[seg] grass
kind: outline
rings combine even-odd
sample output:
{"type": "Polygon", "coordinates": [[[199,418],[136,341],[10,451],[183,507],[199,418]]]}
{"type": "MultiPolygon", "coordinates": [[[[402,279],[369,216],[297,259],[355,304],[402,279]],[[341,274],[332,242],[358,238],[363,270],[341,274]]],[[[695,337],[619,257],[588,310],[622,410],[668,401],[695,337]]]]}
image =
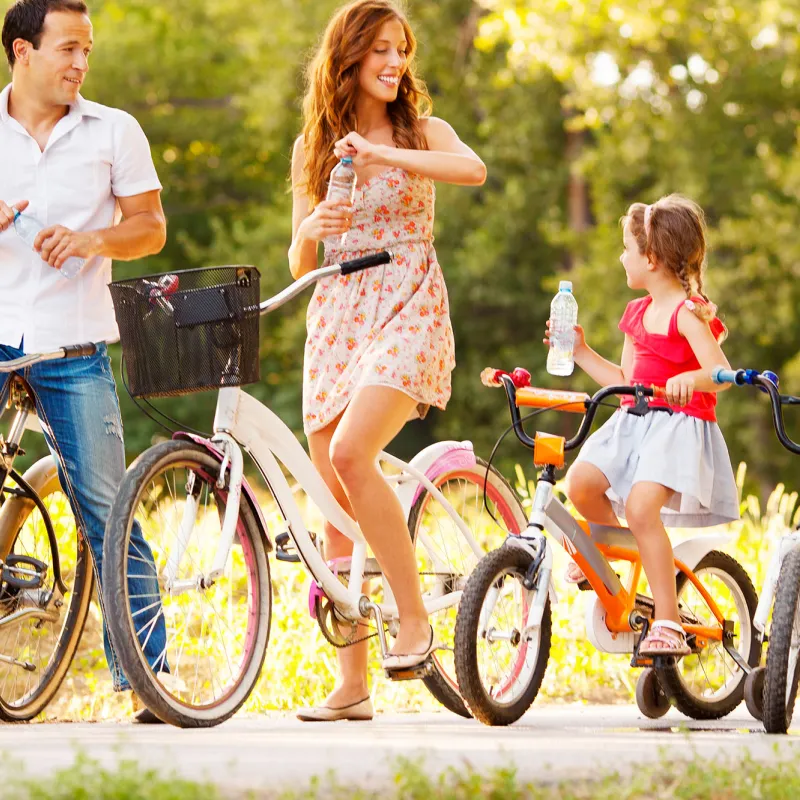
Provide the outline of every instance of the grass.
{"type": "MultiPolygon", "coordinates": [[[[249,712],[284,711],[321,701],[333,686],[335,671],[335,651],[326,643],[307,611],[309,578],[301,567],[272,560],[273,602],[272,630],[265,665],[259,682],[244,710],[249,712]]],[[[588,595],[565,585],[562,580],[567,556],[555,547],[554,575],[559,602],[553,607],[553,640],[550,660],[538,702],[633,702],[637,674],[628,667],[628,657],[600,653],[585,639],[584,606],[588,595]]],[[[113,693],[103,654],[99,609],[93,605],[81,646],[60,695],[43,714],[46,719],[79,720],[116,718],[129,715],[128,698],[113,693]]],[[[712,532],[727,532],[736,538],[727,550],[744,564],[758,590],[762,585],[772,547],[798,519],[797,493],[789,493],[779,484],[762,507],[757,497],[748,496],[742,501],[743,520],[712,532]]],[[[371,645],[371,675],[374,704],[379,711],[436,710],[440,708],[419,682],[392,683],[385,680],[379,667],[377,645],[374,638],[371,645]]],[[[533,484],[518,467],[517,488],[526,502],[532,493],[533,484]]],[[[710,531],[675,531],[675,542],[685,537],[710,531]]],[[[312,509],[308,527],[315,531],[321,529],[312,509]]],[[[744,480],[744,464],[737,473],[740,487],[744,480]]]]}
{"type": "Polygon", "coordinates": [[[393,777],[381,784],[364,787],[341,783],[335,775],[313,780],[306,786],[289,791],[264,788],[241,792],[226,792],[214,785],[187,780],[165,773],[143,769],[134,761],[124,760],[111,770],[85,756],[79,756],[74,764],[47,777],[34,779],[8,764],[3,772],[3,800],[196,800],[339,800],[471,800],[476,797],[497,800],[784,800],[800,797],[800,766],[793,760],[783,758],[767,764],[756,762],[748,756],[720,763],[710,763],[697,758],[690,761],[669,762],[665,759],[658,764],[638,769],[633,776],[610,775],[596,780],[577,780],[555,783],[523,781],[512,767],[503,767],[480,773],[469,767],[451,768],[437,775],[428,775],[421,762],[401,760],[395,764],[393,777]]]}

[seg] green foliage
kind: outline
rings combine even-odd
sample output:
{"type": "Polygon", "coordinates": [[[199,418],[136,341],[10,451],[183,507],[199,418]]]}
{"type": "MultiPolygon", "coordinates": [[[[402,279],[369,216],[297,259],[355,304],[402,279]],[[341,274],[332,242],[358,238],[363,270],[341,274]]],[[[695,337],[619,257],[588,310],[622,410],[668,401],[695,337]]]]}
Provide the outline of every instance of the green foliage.
{"type": "MultiPolygon", "coordinates": [[[[444,0],[406,3],[420,42],[419,60],[438,114],[448,120],[487,163],[490,178],[481,188],[438,187],[436,247],[448,282],[458,359],[448,411],[406,428],[394,447],[404,456],[435,438],[470,438],[485,453],[508,422],[498,395],[478,389],[477,376],[485,365],[529,367],[537,383],[554,383],[545,373],[541,334],[550,298],[559,277],[569,270],[592,345],[616,358],[622,341],[615,325],[630,295],[616,261],[621,247],[617,220],[629,203],[677,190],[694,196],[707,209],[713,248],[707,286],[732,332],[726,350],[733,364],[781,369],[788,389],[800,381],[796,323],[800,168],[800,58],[797,5],[789,0],[663,4],[662,0],[568,3],[557,0],[444,0]]],[[[220,263],[254,263],[260,268],[265,296],[289,281],[286,252],[290,239],[289,162],[292,142],[299,130],[304,65],[338,0],[104,0],[93,5],[96,43],[86,95],[133,112],[147,131],[162,182],[171,236],[161,256],[115,267],[117,277],[220,263]]],[[[249,389],[299,431],[305,301],[301,299],[263,322],[261,383],[249,389]]],[[[748,460],[753,487],[773,485],[792,468],[790,458],[774,440],[764,402],[745,391],[727,393],[719,410],[734,460],[748,460]]],[[[170,414],[199,429],[209,428],[215,397],[207,393],[160,403],[170,414]]],[[[140,453],[160,431],[122,396],[129,455],[140,453]]],[[[548,417],[547,427],[566,431],[567,419],[548,417]]],[[[503,449],[499,459],[508,466],[517,458],[515,450],[503,449]]],[[[588,389],[588,379],[576,374],[569,384],[588,389]]]]}
{"type": "Polygon", "coordinates": [[[51,777],[34,779],[14,773],[12,780],[4,782],[4,797],[13,800],[136,800],[154,797],[165,800],[185,800],[247,797],[251,800],[376,800],[469,800],[480,798],[495,800],[681,800],[781,800],[796,797],[800,791],[800,769],[795,762],[784,757],[770,763],[759,762],[746,754],[742,758],[709,760],[697,756],[689,761],[667,761],[651,766],[639,766],[633,775],[614,774],[594,780],[586,779],[559,782],[523,781],[513,766],[497,767],[480,773],[469,765],[450,768],[438,774],[430,774],[422,761],[398,759],[392,780],[367,789],[343,782],[333,772],[324,779],[315,778],[305,787],[290,790],[256,789],[248,792],[222,791],[211,784],[202,784],[152,770],[142,770],[138,762],[122,760],[115,769],[105,768],[96,761],[80,755],[73,766],[57,770],[51,777]]]}

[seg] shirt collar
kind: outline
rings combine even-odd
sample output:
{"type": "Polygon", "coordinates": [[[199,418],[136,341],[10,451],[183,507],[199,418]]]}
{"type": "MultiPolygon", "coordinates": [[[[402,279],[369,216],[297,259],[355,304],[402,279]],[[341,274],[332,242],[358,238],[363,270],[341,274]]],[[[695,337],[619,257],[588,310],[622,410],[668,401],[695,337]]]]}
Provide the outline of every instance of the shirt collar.
{"type": "MultiPolygon", "coordinates": [[[[94,104],[86,100],[78,93],[76,102],[70,105],[70,110],[67,116],[74,113],[78,114],[81,118],[86,116],[97,118],[101,117],[96,109],[94,104]]],[[[8,112],[8,106],[12,85],[9,83],[0,93],[0,121],[7,124],[11,118],[8,112]]]]}

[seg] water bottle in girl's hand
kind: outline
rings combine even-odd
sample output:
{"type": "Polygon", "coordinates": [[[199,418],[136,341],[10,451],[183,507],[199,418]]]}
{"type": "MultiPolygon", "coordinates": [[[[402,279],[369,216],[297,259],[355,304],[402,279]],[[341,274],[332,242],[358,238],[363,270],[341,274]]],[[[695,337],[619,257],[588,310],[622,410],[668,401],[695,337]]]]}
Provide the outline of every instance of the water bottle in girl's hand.
{"type": "MultiPolygon", "coordinates": [[[[326,200],[352,205],[355,198],[357,176],[350,157],[343,157],[340,162],[332,171],[329,181],[326,200]]],[[[344,244],[347,233],[341,235],[341,243],[344,244]]]]}
{"type": "Polygon", "coordinates": [[[567,376],[572,374],[574,367],[574,328],[577,324],[578,305],[572,293],[572,281],[560,281],[559,290],[551,302],[549,338],[550,344],[547,361],[547,373],[558,376],[567,376]]]}
{"type": "MultiPolygon", "coordinates": [[[[38,234],[45,226],[40,223],[36,218],[30,215],[22,213],[17,210],[14,216],[14,227],[17,234],[21,239],[33,249],[34,243],[38,234]]],[[[71,257],[66,260],[58,271],[61,276],[67,279],[72,279],[77,275],[85,264],[85,260],[77,257],[71,257]]]]}

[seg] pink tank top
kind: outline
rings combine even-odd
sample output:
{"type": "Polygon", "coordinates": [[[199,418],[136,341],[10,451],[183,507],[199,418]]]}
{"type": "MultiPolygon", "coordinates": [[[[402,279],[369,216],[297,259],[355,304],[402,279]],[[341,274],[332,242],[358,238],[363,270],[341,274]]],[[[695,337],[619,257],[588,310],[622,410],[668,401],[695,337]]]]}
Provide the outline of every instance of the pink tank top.
{"type": "MultiPolygon", "coordinates": [[[[633,367],[630,384],[665,386],[668,379],[681,373],[700,369],[700,365],[687,339],[679,333],[677,321],[679,312],[687,301],[682,301],[671,316],[667,334],[650,333],[644,328],[643,319],[646,310],[653,300],[650,295],[630,302],[627,306],[618,327],[631,338],[634,349],[633,367]]],[[[708,392],[694,392],[690,402],[684,406],[671,406],[664,400],[650,400],[653,406],[670,407],[675,411],[707,421],[716,421],[716,394],[708,392]]],[[[717,338],[724,330],[723,324],[715,316],[710,323],[711,333],[717,338]]],[[[634,405],[633,398],[625,397],[621,400],[622,407],[634,405]]],[[[701,297],[692,297],[694,303],[704,303],[701,297]]]]}

